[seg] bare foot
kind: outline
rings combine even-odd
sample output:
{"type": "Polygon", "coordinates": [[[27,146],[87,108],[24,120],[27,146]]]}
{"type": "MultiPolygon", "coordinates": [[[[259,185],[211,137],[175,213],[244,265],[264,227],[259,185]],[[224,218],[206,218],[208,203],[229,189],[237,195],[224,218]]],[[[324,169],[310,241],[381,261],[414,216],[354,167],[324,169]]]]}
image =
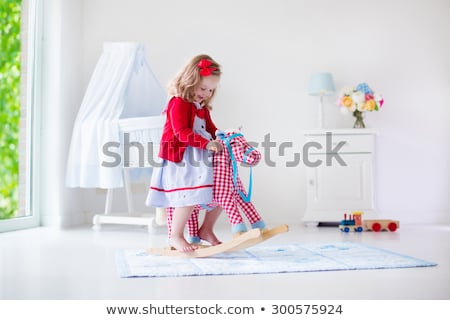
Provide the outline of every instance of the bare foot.
{"type": "Polygon", "coordinates": [[[217,239],[216,235],[211,231],[202,230],[200,227],[199,234],[200,239],[204,240],[208,242],[213,246],[218,245],[223,243],[221,241],[217,239]]]}
{"type": "Polygon", "coordinates": [[[170,238],[170,243],[172,247],[181,252],[185,252],[186,253],[190,252],[194,252],[198,247],[194,245],[189,244],[184,238],[185,237],[174,237],[172,236],[171,240],[170,238]]]}

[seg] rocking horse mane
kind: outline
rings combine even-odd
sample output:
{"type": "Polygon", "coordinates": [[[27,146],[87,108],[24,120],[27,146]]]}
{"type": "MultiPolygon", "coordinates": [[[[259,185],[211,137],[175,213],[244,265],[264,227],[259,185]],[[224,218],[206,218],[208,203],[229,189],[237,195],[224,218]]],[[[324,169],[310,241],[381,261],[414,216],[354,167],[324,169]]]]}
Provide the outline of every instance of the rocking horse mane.
{"type": "MultiPolygon", "coordinates": [[[[223,147],[222,151],[215,154],[214,153],[213,159],[213,163],[214,167],[221,166],[219,167],[225,168],[225,167],[231,171],[231,160],[229,151],[225,143],[222,139],[219,139],[219,140],[223,147]]],[[[224,133],[227,137],[230,133],[234,133],[232,132],[221,132],[224,133]]]]}
{"type": "Polygon", "coordinates": [[[223,151],[217,153],[214,157],[215,166],[217,166],[219,161],[223,165],[227,164],[231,165],[230,161],[237,162],[241,162],[247,165],[253,166],[257,164],[261,158],[261,154],[255,149],[251,145],[246,139],[240,128],[236,129],[231,129],[224,131],[217,130],[216,135],[217,139],[222,143],[223,147],[223,151]]]}
{"type": "MultiPolygon", "coordinates": [[[[231,169],[231,158],[230,153],[223,138],[221,138],[218,140],[222,143],[223,147],[223,148],[222,152],[218,153],[219,154],[214,155],[214,162],[218,163],[220,162],[223,166],[226,162],[231,169]]],[[[219,138],[219,135],[227,137],[229,137],[234,134],[238,134],[236,133],[242,134],[241,132],[241,128],[236,128],[234,129],[228,129],[224,131],[217,130],[216,135],[219,138]]],[[[245,136],[244,139],[245,141],[245,136]]]]}

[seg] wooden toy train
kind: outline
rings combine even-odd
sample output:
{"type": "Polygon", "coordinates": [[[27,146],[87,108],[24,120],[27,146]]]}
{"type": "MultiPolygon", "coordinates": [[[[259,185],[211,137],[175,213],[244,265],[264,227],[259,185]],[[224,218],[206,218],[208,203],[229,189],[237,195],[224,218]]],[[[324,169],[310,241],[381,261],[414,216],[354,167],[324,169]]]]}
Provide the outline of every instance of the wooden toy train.
{"type": "Polygon", "coordinates": [[[382,219],[362,220],[362,216],[363,212],[358,211],[356,212],[352,212],[347,219],[347,214],[344,214],[344,220],[341,221],[339,225],[340,230],[344,232],[355,231],[355,232],[370,231],[378,232],[381,231],[386,231],[395,232],[399,227],[399,221],[395,220],[386,219],[382,219]]]}

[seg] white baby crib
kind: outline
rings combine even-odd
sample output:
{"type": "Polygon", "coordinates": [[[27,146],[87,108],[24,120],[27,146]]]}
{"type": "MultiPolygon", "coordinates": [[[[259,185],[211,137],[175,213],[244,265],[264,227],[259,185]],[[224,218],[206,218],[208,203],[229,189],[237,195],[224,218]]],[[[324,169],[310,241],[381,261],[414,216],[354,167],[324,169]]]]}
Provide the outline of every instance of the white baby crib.
{"type": "MultiPolygon", "coordinates": [[[[167,96],[146,60],[143,44],[132,42],[106,42],[103,46],[103,51],[95,67],[84,96],[74,124],[66,171],[66,186],[70,188],[85,188],[106,190],[106,201],[103,214],[96,214],[93,219],[94,229],[100,229],[102,224],[123,224],[146,225],[149,229],[156,224],[164,224],[161,214],[162,210],[157,210],[156,217],[150,213],[146,215],[135,212],[130,177],[134,179],[137,174],[141,177],[145,174],[149,175],[151,169],[133,169],[140,167],[148,167],[153,164],[139,159],[157,159],[158,147],[165,118],[161,113],[167,103],[167,96]],[[116,191],[121,191],[125,189],[127,205],[127,212],[117,213],[120,209],[112,210],[113,196],[116,191]],[[110,166],[104,164],[106,158],[109,165],[110,155],[104,152],[106,144],[111,147],[111,143],[115,145],[119,144],[120,148],[114,149],[114,158],[116,162],[118,150],[122,151],[120,162],[110,166]],[[125,134],[131,143],[140,146],[124,149],[124,138],[125,134]],[[148,143],[152,143],[153,150],[148,150],[148,143]],[[125,160],[123,150],[129,151],[125,160]]],[[[87,201],[83,210],[91,213],[93,202],[87,201]]]]}
{"type": "Polygon", "coordinates": [[[130,175],[130,170],[134,168],[146,168],[158,165],[158,161],[159,144],[165,120],[165,116],[152,116],[148,117],[127,118],[118,120],[118,124],[120,132],[121,148],[120,147],[123,171],[124,187],[126,196],[128,213],[124,214],[112,213],[112,206],[114,191],[113,187],[107,190],[104,213],[95,215],[93,219],[93,226],[94,230],[100,230],[102,224],[144,225],[148,227],[148,231],[151,232],[155,226],[160,226],[166,224],[165,212],[164,208],[156,208],[155,214],[143,214],[135,211],[133,200],[130,175]]]}

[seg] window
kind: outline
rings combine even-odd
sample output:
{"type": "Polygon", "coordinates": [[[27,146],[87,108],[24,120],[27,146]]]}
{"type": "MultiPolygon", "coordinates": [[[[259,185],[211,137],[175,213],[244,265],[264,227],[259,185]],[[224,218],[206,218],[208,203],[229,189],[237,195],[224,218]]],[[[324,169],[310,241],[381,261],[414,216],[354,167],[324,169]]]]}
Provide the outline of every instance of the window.
{"type": "Polygon", "coordinates": [[[36,130],[36,117],[35,106],[38,99],[38,83],[37,79],[39,62],[39,22],[40,12],[39,8],[40,0],[0,0],[0,35],[1,40],[0,57],[0,121],[1,125],[0,138],[0,231],[7,231],[36,226],[39,224],[39,218],[34,207],[32,188],[35,162],[36,152],[37,135],[33,134],[36,130]]]}

